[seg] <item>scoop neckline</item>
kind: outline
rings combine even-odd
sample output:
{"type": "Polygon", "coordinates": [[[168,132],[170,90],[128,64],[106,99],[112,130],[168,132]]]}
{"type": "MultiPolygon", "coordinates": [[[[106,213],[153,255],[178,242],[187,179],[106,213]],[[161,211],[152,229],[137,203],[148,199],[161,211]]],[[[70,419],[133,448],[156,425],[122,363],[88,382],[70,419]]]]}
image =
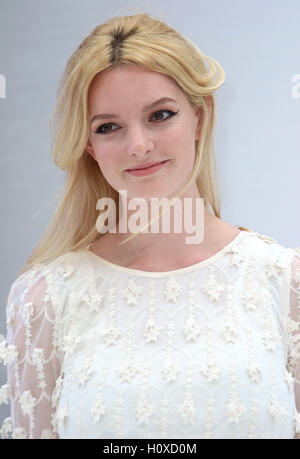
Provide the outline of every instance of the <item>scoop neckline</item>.
{"type": "Polygon", "coordinates": [[[114,270],[123,272],[128,274],[132,274],[147,277],[164,277],[186,273],[197,269],[205,267],[209,265],[222,256],[229,249],[242,239],[246,235],[252,233],[242,230],[238,234],[230,243],[226,245],[219,251],[215,254],[208,258],[200,262],[181,268],[173,270],[165,271],[148,271],[130,268],[124,267],[111,262],[105,259],[91,251],[89,249],[90,244],[81,250],[87,253],[99,263],[106,265],[114,270]]]}

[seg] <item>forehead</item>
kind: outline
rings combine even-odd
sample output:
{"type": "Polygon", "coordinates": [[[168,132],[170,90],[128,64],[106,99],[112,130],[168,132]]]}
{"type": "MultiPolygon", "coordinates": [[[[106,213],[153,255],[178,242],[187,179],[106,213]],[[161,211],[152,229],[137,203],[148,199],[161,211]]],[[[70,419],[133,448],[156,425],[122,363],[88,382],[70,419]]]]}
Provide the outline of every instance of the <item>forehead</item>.
{"type": "Polygon", "coordinates": [[[95,97],[107,100],[107,96],[117,99],[121,96],[129,96],[141,97],[150,99],[156,96],[177,97],[177,99],[182,101],[185,97],[184,93],[175,80],[168,75],[147,69],[141,66],[135,65],[130,65],[120,64],[112,68],[106,69],[96,75],[90,87],[89,95],[90,99],[95,97]]]}

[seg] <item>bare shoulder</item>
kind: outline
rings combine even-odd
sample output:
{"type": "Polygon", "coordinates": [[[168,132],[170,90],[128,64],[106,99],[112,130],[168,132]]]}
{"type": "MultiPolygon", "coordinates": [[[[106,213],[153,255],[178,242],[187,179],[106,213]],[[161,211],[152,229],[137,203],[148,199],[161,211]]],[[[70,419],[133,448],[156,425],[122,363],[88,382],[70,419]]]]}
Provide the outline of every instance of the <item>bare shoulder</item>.
{"type": "Polygon", "coordinates": [[[243,230],[239,229],[239,227],[234,226],[221,219],[215,216],[210,223],[207,228],[208,236],[207,234],[208,245],[210,246],[211,250],[216,252],[221,249],[235,239],[243,230]]]}

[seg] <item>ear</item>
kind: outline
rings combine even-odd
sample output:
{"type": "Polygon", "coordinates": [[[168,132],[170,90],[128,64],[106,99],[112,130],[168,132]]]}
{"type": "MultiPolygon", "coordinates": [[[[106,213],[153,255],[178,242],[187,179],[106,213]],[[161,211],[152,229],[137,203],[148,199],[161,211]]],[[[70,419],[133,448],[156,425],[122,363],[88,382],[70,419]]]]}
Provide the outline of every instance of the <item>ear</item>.
{"type": "Polygon", "coordinates": [[[95,153],[91,144],[89,140],[88,140],[87,144],[85,148],[85,151],[89,153],[93,158],[96,162],[96,158],[95,153]]]}

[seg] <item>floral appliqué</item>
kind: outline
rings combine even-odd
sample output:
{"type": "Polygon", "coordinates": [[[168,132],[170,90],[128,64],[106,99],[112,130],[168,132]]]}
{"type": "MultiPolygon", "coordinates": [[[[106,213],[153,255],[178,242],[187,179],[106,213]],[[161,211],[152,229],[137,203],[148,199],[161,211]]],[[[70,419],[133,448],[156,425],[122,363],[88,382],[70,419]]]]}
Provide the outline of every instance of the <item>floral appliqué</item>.
{"type": "Polygon", "coordinates": [[[274,277],[275,279],[279,276],[281,272],[284,268],[284,264],[275,256],[272,256],[274,257],[270,260],[265,268],[265,273],[268,278],[274,277]]]}
{"type": "Polygon", "coordinates": [[[178,409],[178,413],[182,416],[184,420],[184,424],[194,424],[194,418],[196,410],[195,407],[191,394],[186,394],[185,398],[182,404],[179,405],[178,409]]]}
{"type": "Polygon", "coordinates": [[[215,269],[213,266],[209,266],[208,271],[209,271],[208,278],[208,282],[200,289],[205,293],[206,293],[208,297],[210,302],[218,301],[220,300],[220,296],[223,291],[224,291],[225,287],[217,282],[215,276],[215,269]]]}
{"type": "Polygon", "coordinates": [[[188,317],[185,322],[184,327],[184,334],[186,338],[187,341],[197,341],[201,332],[201,327],[198,325],[193,317],[188,317]]]}
{"type": "Polygon", "coordinates": [[[126,300],[127,304],[130,305],[137,305],[142,292],[142,287],[137,285],[136,281],[133,277],[128,280],[128,287],[121,292],[121,298],[126,300]]]}
{"type": "Polygon", "coordinates": [[[16,304],[14,303],[10,305],[9,306],[7,310],[7,325],[8,327],[12,326],[15,322],[16,318],[19,308],[20,307],[16,304]]]}
{"type": "Polygon", "coordinates": [[[221,371],[221,369],[220,369],[215,361],[210,361],[206,364],[202,365],[199,369],[199,370],[210,382],[219,378],[219,375],[221,371]]]}
{"type": "Polygon", "coordinates": [[[138,372],[140,371],[137,367],[137,366],[130,362],[126,362],[121,368],[122,369],[117,370],[119,375],[122,382],[126,382],[130,383],[138,372]]]}
{"type": "Polygon", "coordinates": [[[93,369],[91,368],[91,364],[89,360],[88,360],[84,362],[83,363],[79,368],[78,367],[75,371],[77,377],[80,385],[81,386],[85,385],[86,383],[90,378],[93,373],[93,369]]]}
{"type": "Polygon", "coordinates": [[[279,403],[277,399],[273,398],[271,403],[270,403],[268,408],[271,415],[275,422],[278,422],[283,415],[287,414],[287,410],[283,407],[279,405],[279,403]]]}
{"type": "Polygon", "coordinates": [[[20,405],[22,409],[24,415],[27,414],[32,417],[34,405],[35,407],[36,398],[32,396],[32,395],[29,389],[23,392],[23,393],[20,397],[20,405]]]}
{"type": "Polygon", "coordinates": [[[143,423],[148,425],[150,416],[154,413],[154,405],[150,404],[147,400],[144,394],[143,395],[139,397],[135,411],[136,416],[137,418],[137,422],[139,425],[143,423]]]}
{"type": "Polygon", "coordinates": [[[177,366],[172,358],[166,358],[162,372],[163,375],[167,382],[169,382],[174,381],[177,377],[177,375],[180,371],[178,365],[177,366]]]}
{"type": "Polygon", "coordinates": [[[239,247],[231,246],[233,247],[225,247],[224,249],[224,253],[231,253],[233,254],[231,258],[230,266],[233,266],[240,267],[240,266],[244,261],[244,256],[240,251],[239,247]]]}
{"type": "Polygon", "coordinates": [[[3,404],[7,404],[9,403],[10,395],[10,386],[7,384],[0,386],[0,405],[3,404]]]}
{"type": "Polygon", "coordinates": [[[10,417],[6,417],[3,422],[2,427],[0,430],[0,438],[8,438],[8,434],[12,432],[12,418],[10,417]]]}
{"type": "Polygon", "coordinates": [[[252,361],[248,367],[247,372],[250,379],[252,383],[255,383],[260,382],[262,375],[262,373],[259,367],[255,361],[252,361]]]}
{"type": "Polygon", "coordinates": [[[87,304],[89,308],[89,312],[99,312],[99,308],[101,304],[103,297],[103,295],[99,294],[96,289],[90,286],[88,291],[87,294],[86,294],[82,296],[82,300],[87,304]]]}
{"type": "Polygon", "coordinates": [[[66,355],[69,355],[73,353],[80,342],[81,341],[81,337],[76,333],[76,327],[73,327],[73,329],[70,329],[69,334],[64,336],[63,339],[63,349],[66,355]]]}
{"type": "Polygon", "coordinates": [[[227,405],[229,422],[230,421],[237,423],[238,423],[240,418],[242,414],[245,410],[245,404],[241,403],[236,397],[232,397],[232,398],[227,405]]]}
{"type": "Polygon", "coordinates": [[[154,341],[156,341],[159,335],[161,329],[162,328],[157,326],[155,321],[153,318],[149,318],[145,327],[144,335],[145,337],[147,342],[154,341]]]}
{"type": "Polygon", "coordinates": [[[169,277],[166,286],[164,293],[165,293],[165,297],[168,302],[176,302],[177,298],[182,292],[183,289],[181,284],[177,281],[175,277],[169,277]]]}
{"type": "Polygon", "coordinates": [[[72,264],[70,263],[66,263],[63,265],[59,265],[57,269],[58,271],[62,276],[65,279],[69,278],[75,271],[75,270],[72,264]]]}
{"type": "Polygon", "coordinates": [[[232,320],[227,320],[227,321],[224,327],[223,334],[223,335],[228,343],[235,343],[238,335],[237,329],[232,320]]]}
{"type": "Polygon", "coordinates": [[[110,326],[101,330],[100,333],[104,340],[107,345],[116,345],[118,340],[121,335],[122,337],[122,333],[121,331],[115,324],[111,323],[110,326]]]}

